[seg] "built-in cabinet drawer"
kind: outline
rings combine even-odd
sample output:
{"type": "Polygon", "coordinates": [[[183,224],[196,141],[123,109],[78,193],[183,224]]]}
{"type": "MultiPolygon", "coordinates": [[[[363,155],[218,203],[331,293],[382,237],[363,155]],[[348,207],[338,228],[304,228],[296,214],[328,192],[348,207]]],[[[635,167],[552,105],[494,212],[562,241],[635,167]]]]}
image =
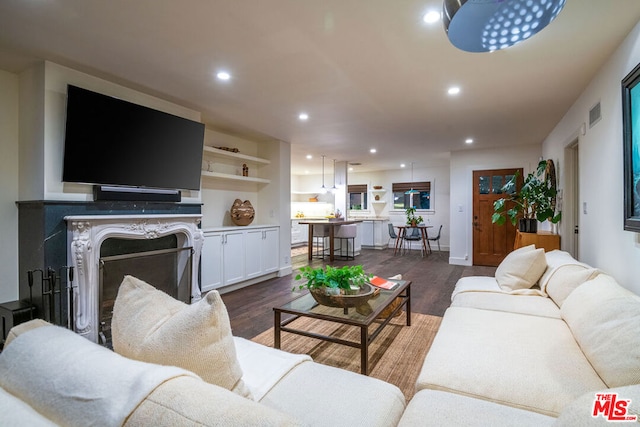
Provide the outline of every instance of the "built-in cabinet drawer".
{"type": "Polygon", "coordinates": [[[278,267],[279,241],[279,227],[270,227],[258,228],[247,228],[223,230],[203,231],[204,239],[201,260],[201,288],[203,292],[237,283],[277,271],[278,267]]]}

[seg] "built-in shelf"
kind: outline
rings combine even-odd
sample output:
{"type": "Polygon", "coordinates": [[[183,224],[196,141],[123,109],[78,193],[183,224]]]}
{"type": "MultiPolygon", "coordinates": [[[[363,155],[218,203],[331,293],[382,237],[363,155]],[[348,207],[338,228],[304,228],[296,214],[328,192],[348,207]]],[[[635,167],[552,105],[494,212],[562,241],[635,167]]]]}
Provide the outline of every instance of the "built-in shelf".
{"type": "Polygon", "coordinates": [[[202,176],[216,179],[231,180],[243,182],[263,183],[267,184],[271,182],[269,179],[266,179],[254,177],[248,177],[237,175],[221,173],[217,172],[201,171],[202,176]]]}
{"type": "Polygon", "coordinates": [[[386,193],[387,190],[385,189],[372,189],[371,192],[374,193],[386,193]]]}
{"type": "Polygon", "coordinates": [[[244,162],[247,162],[257,164],[271,164],[270,160],[238,153],[233,152],[219,149],[207,146],[203,146],[203,151],[206,153],[210,153],[218,156],[241,160],[244,162]]]}
{"type": "Polygon", "coordinates": [[[291,194],[308,195],[316,195],[320,194],[320,191],[292,191],[291,194]]]}
{"type": "Polygon", "coordinates": [[[378,200],[374,200],[370,202],[373,204],[386,204],[386,201],[378,200]]]}
{"type": "Polygon", "coordinates": [[[271,182],[270,180],[253,176],[244,176],[231,173],[236,167],[240,167],[242,163],[247,163],[258,166],[270,164],[270,160],[248,155],[220,149],[215,148],[208,146],[204,146],[203,151],[205,155],[210,155],[216,158],[228,159],[226,163],[217,164],[215,168],[220,168],[223,172],[206,170],[201,171],[201,176],[221,180],[230,180],[238,182],[253,183],[262,183],[266,184],[271,182]]]}

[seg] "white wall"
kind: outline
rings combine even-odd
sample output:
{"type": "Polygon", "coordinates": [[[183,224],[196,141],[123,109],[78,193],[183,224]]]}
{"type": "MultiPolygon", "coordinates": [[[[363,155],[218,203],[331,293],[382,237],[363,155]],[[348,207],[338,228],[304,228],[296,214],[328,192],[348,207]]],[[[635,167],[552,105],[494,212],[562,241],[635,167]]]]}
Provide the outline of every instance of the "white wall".
{"type": "Polygon", "coordinates": [[[637,25],[590,83],[586,89],[543,143],[544,158],[553,158],[558,166],[558,180],[561,187],[565,184],[564,167],[564,148],[579,136],[579,179],[580,195],[579,206],[587,205],[587,214],[580,209],[579,223],[580,227],[579,244],[579,260],[602,269],[616,278],[624,286],[640,294],[640,234],[623,230],[623,151],[621,81],[640,61],[640,24],[637,25]],[[583,136],[581,130],[582,125],[588,122],[588,112],[599,100],[601,104],[602,119],[591,128],[586,124],[583,136]]]}
{"type": "Polygon", "coordinates": [[[452,153],[450,163],[450,184],[451,188],[450,207],[450,223],[451,227],[450,250],[449,263],[463,265],[472,265],[473,244],[472,237],[472,214],[473,200],[472,183],[474,170],[513,168],[523,168],[525,175],[535,170],[541,155],[541,145],[530,145],[492,149],[466,150],[452,153]]]}
{"type": "Polygon", "coordinates": [[[17,209],[15,202],[18,198],[19,189],[18,185],[19,139],[18,107],[19,91],[19,79],[17,75],[0,70],[0,121],[0,179],[0,279],[0,302],[12,301],[18,299],[18,222],[17,209]]]}

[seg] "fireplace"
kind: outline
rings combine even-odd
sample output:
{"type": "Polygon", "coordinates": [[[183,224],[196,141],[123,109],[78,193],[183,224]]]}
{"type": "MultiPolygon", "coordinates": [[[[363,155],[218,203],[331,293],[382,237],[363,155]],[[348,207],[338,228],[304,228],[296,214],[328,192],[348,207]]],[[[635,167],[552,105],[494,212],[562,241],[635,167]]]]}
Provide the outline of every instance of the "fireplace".
{"type": "Polygon", "coordinates": [[[187,304],[201,299],[198,277],[199,262],[203,239],[199,226],[201,215],[87,215],[82,216],[65,216],[68,236],[68,265],[74,267],[75,275],[72,310],[70,314],[72,328],[78,333],[95,342],[110,346],[110,323],[112,307],[120,283],[124,275],[129,274],[146,281],[187,304]]]}

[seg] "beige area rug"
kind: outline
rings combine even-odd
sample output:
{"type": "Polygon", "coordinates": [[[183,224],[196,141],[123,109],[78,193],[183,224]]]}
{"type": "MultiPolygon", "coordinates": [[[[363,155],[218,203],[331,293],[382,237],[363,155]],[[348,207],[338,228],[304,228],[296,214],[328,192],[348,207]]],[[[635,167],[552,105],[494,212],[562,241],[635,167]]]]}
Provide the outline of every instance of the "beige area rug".
{"type": "MultiPolygon", "coordinates": [[[[441,322],[441,317],[412,313],[412,326],[406,326],[406,318],[404,313],[389,323],[369,346],[369,375],[396,385],[402,390],[408,402],[413,395],[415,383],[423,362],[441,322]]],[[[281,333],[281,349],[293,353],[308,354],[317,362],[359,373],[361,372],[359,349],[284,332],[281,333]]],[[[295,328],[333,336],[359,342],[360,328],[309,318],[299,318],[288,326],[295,328]]],[[[274,331],[272,327],[251,340],[272,347],[274,340],[274,331]]],[[[377,322],[370,326],[370,331],[376,330],[377,322]]]]}

